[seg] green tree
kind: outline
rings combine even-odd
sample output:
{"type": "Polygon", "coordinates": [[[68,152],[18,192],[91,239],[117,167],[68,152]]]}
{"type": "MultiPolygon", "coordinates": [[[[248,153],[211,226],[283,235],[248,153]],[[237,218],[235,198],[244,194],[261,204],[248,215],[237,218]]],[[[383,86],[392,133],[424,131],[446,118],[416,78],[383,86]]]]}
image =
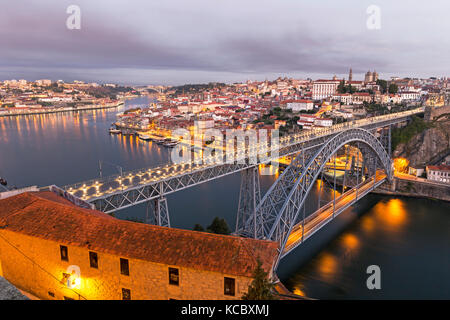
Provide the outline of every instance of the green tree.
{"type": "Polygon", "coordinates": [[[343,80],[342,80],[339,85],[337,89],[338,93],[343,94],[347,92],[347,89],[345,85],[345,81],[343,80]]]}
{"type": "Polygon", "coordinates": [[[378,79],[376,83],[376,84],[380,86],[380,90],[383,94],[387,92],[387,82],[386,80],[378,79]]]}
{"type": "Polygon", "coordinates": [[[198,224],[195,224],[194,229],[193,227],[193,231],[199,231],[203,232],[205,231],[202,225],[198,224]]]}
{"type": "Polygon", "coordinates": [[[396,94],[398,92],[398,88],[397,84],[393,83],[392,82],[389,86],[389,93],[392,94],[396,94]]]}
{"type": "Polygon", "coordinates": [[[224,218],[215,217],[213,221],[210,226],[208,226],[206,231],[211,233],[228,235],[232,232],[231,231],[227,223],[224,218]]]}
{"type": "Polygon", "coordinates": [[[274,300],[275,298],[272,292],[274,285],[268,278],[268,273],[264,271],[262,267],[262,263],[258,257],[257,261],[257,265],[254,271],[252,276],[253,280],[249,286],[247,293],[242,296],[242,300],[274,300]]]}

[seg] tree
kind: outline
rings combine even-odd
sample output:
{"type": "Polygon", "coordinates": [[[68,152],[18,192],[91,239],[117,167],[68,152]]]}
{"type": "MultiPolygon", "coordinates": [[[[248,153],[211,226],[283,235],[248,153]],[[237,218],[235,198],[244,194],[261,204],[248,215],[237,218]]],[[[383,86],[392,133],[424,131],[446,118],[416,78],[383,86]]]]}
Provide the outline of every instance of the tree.
{"type": "Polygon", "coordinates": [[[252,276],[253,280],[249,286],[247,293],[242,296],[242,300],[271,300],[275,299],[274,294],[273,296],[272,291],[274,284],[270,281],[268,277],[268,273],[264,271],[262,267],[262,263],[258,257],[257,261],[257,265],[254,271],[252,276]]]}
{"type": "Polygon", "coordinates": [[[383,94],[387,92],[387,82],[386,80],[378,79],[376,83],[376,84],[380,86],[380,90],[383,94]]]}
{"type": "Polygon", "coordinates": [[[337,89],[338,93],[342,94],[346,93],[347,89],[345,86],[345,82],[346,81],[342,80],[339,85],[337,89]]]}
{"type": "Polygon", "coordinates": [[[228,235],[232,232],[231,231],[228,225],[225,220],[225,219],[217,217],[216,216],[210,226],[208,226],[206,231],[211,233],[228,235]]]}
{"type": "Polygon", "coordinates": [[[389,86],[389,93],[392,94],[396,94],[398,91],[398,87],[395,83],[391,83],[389,86]]]}
{"type": "Polygon", "coordinates": [[[193,227],[193,231],[199,231],[203,232],[205,231],[202,225],[198,224],[195,224],[194,229],[193,227]]]}
{"type": "Polygon", "coordinates": [[[348,93],[352,94],[356,92],[357,91],[355,87],[350,85],[348,85],[348,91],[347,89],[348,93]]]}

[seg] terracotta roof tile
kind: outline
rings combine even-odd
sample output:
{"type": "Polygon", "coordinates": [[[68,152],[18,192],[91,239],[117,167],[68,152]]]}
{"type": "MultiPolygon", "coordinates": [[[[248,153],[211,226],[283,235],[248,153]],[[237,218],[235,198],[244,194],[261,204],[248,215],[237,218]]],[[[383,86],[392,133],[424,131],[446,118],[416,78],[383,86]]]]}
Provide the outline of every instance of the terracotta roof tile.
{"type": "Polygon", "coordinates": [[[37,193],[24,193],[0,201],[0,228],[65,244],[82,247],[115,255],[166,264],[205,270],[233,275],[250,276],[256,266],[256,258],[260,257],[264,269],[269,271],[276,258],[277,250],[277,242],[249,239],[233,236],[218,235],[201,232],[156,226],[120,220],[98,211],[80,208],[60,197],[50,192],[39,192],[37,193]]]}

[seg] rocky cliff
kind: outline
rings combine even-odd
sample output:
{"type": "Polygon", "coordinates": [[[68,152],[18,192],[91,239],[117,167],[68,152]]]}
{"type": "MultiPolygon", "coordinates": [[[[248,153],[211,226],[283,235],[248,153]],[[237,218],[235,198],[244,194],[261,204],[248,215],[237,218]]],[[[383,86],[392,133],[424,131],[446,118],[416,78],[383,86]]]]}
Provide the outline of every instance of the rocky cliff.
{"type": "Polygon", "coordinates": [[[402,143],[397,146],[393,153],[393,157],[402,157],[407,158],[410,162],[410,166],[415,167],[423,167],[429,164],[434,164],[441,161],[446,157],[450,155],[450,106],[449,106],[427,111],[426,116],[426,120],[433,125],[431,128],[426,129],[422,132],[415,135],[406,143],[402,143]]]}

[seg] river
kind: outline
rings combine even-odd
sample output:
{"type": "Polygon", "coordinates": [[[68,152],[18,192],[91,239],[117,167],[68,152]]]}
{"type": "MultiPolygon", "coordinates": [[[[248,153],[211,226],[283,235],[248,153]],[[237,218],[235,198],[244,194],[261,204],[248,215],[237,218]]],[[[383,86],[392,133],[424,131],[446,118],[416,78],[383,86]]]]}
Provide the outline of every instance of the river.
{"type": "MultiPolygon", "coordinates": [[[[277,274],[282,282],[295,293],[319,299],[450,299],[450,204],[432,200],[389,197],[369,195],[344,213],[281,261],[277,274]],[[378,265],[381,271],[381,290],[369,290],[366,285],[367,274],[366,270],[369,265],[378,265]]],[[[45,186],[53,184],[62,186],[94,178],[99,176],[99,161],[103,162],[103,176],[119,173],[119,165],[125,171],[169,162],[168,149],[149,142],[142,141],[133,136],[110,135],[107,130],[116,117],[116,113],[137,105],[143,105],[148,102],[145,97],[127,101],[123,107],[113,109],[14,117],[0,118],[0,176],[7,178],[10,186],[22,187],[32,185],[45,186]]],[[[240,178],[238,173],[167,196],[172,227],[190,229],[197,223],[207,226],[217,216],[225,218],[232,230],[235,224],[240,178]]],[[[116,212],[116,217],[143,220],[145,216],[145,204],[116,212]]],[[[269,188],[277,176],[261,176],[261,187],[263,192],[269,188]]],[[[317,201],[317,187],[307,202],[311,208],[317,201]]]]}

